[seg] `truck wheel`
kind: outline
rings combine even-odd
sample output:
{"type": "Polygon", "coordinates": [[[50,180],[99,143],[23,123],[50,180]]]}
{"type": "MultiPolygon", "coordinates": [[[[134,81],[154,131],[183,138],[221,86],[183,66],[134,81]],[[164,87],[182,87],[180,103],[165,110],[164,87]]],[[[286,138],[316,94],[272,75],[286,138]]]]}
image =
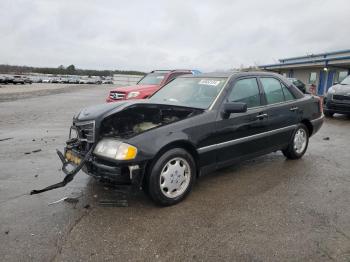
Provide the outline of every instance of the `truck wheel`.
{"type": "Polygon", "coordinates": [[[330,111],[326,110],[325,109],[324,114],[326,117],[333,117],[334,113],[330,111]]]}
{"type": "Polygon", "coordinates": [[[190,192],[194,183],[196,176],[196,166],[193,157],[186,150],[179,148],[175,148],[166,152],[158,158],[151,169],[148,180],[148,192],[152,200],[158,204],[164,206],[168,206],[176,204],[183,200],[190,192]]]}
{"type": "Polygon", "coordinates": [[[302,157],[306,151],[308,146],[309,138],[309,132],[307,128],[304,124],[299,124],[295,131],[294,132],[290,142],[287,148],[283,150],[282,151],[285,157],[289,159],[298,159],[302,157]]]}

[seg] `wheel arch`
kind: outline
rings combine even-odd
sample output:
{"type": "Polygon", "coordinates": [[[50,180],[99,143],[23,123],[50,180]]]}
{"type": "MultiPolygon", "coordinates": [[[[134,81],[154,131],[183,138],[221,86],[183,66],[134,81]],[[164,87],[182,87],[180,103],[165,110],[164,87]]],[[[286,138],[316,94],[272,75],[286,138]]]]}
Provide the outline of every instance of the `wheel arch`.
{"type": "Polygon", "coordinates": [[[200,168],[199,165],[199,155],[196,148],[195,147],[191,142],[184,140],[177,140],[169,143],[163,146],[156,154],[151,161],[148,162],[146,166],[146,170],[145,177],[147,177],[147,175],[158,158],[167,151],[174,148],[181,148],[185,150],[189,153],[190,153],[194,160],[196,167],[196,175],[198,178],[200,168]]]}
{"type": "Polygon", "coordinates": [[[313,132],[313,126],[310,120],[306,119],[304,119],[300,122],[303,124],[307,127],[309,133],[309,137],[312,136],[313,132]]]}

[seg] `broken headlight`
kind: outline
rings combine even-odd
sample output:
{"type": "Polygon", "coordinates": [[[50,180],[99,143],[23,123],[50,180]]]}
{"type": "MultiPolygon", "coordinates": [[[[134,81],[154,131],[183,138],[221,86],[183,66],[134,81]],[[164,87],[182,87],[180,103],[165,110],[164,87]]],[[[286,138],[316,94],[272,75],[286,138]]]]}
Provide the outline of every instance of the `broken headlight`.
{"type": "Polygon", "coordinates": [[[69,139],[78,139],[78,132],[76,128],[75,127],[71,127],[70,130],[69,135],[69,139]]]}
{"type": "Polygon", "coordinates": [[[99,141],[94,150],[94,154],[97,155],[117,160],[131,160],[135,158],[137,154],[137,148],[133,146],[114,139],[107,139],[107,138],[100,141],[99,141]]]}

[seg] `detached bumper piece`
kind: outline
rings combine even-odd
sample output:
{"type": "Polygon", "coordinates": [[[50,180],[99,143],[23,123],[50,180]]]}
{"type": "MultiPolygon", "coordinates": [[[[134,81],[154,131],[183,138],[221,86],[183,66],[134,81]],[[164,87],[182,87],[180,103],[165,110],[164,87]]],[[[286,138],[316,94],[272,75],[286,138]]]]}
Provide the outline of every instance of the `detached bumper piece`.
{"type": "Polygon", "coordinates": [[[30,195],[37,194],[65,186],[70,182],[72,181],[75,176],[82,168],[88,160],[90,157],[95,147],[91,147],[91,148],[85,156],[80,162],[80,164],[76,166],[76,168],[70,171],[67,170],[68,163],[69,164],[71,164],[67,161],[66,161],[62,153],[58,150],[56,150],[58,155],[62,162],[63,166],[62,165],[62,170],[66,175],[62,182],[57,183],[40,190],[33,190],[29,193],[32,194],[30,195]]]}
{"type": "Polygon", "coordinates": [[[92,157],[86,164],[83,168],[83,171],[89,175],[97,179],[105,182],[109,182],[117,186],[124,186],[126,187],[131,186],[136,188],[141,187],[144,174],[144,166],[137,164],[125,164],[116,166],[115,164],[95,157],[92,157]]]}

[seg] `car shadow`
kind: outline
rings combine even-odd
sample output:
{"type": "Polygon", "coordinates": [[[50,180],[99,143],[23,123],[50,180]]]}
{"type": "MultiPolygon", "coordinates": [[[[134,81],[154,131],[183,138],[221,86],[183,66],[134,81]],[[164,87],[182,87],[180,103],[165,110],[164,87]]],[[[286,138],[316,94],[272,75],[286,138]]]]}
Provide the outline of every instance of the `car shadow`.
{"type": "MultiPolygon", "coordinates": [[[[193,201],[203,200],[207,197],[219,199],[226,196],[228,191],[235,195],[253,196],[264,193],[274,188],[288,179],[293,172],[293,168],[297,168],[295,164],[297,161],[286,160],[280,152],[276,152],[249,160],[244,161],[235,165],[217,170],[204,176],[198,178],[189,197],[186,201],[193,201]]],[[[98,181],[91,178],[85,191],[87,197],[93,205],[103,207],[157,207],[142,190],[136,190],[128,192],[124,189],[110,183],[98,181]]],[[[303,165],[302,160],[299,160],[298,167],[303,165]]]]}

